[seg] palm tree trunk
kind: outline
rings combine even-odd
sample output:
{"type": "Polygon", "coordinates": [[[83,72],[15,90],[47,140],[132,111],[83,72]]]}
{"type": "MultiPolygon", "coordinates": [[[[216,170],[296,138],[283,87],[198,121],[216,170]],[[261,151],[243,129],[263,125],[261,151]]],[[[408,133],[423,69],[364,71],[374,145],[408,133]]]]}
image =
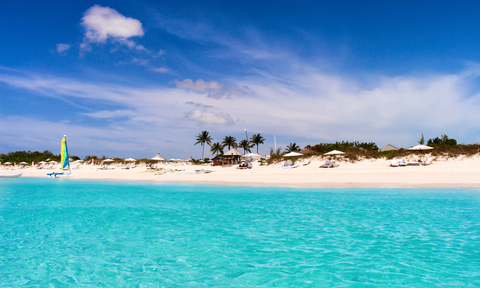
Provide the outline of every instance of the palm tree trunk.
{"type": "Polygon", "coordinates": [[[204,160],[204,147],[205,143],[202,143],[202,160],[204,160]]]}

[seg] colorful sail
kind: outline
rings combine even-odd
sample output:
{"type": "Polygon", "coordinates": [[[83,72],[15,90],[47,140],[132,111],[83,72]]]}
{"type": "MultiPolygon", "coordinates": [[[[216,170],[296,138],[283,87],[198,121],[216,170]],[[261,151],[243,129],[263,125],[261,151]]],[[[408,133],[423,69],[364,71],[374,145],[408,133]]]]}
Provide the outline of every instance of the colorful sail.
{"type": "Polygon", "coordinates": [[[64,171],[70,170],[69,158],[67,146],[66,135],[63,136],[61,147],[61,169],[64,171]]]}

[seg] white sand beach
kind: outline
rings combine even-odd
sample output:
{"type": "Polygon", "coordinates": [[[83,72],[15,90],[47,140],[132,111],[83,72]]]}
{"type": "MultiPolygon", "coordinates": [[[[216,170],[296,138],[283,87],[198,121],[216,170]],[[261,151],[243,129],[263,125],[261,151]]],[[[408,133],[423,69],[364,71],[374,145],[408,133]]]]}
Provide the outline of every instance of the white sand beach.
{"type": "MultiPolygon", "coordinates": [[[[338,161],[340,167],[332,168],[318,168],[325,160],[313,157],[309,165],[291,169],[280,169],[281,163],[264,166],[253,164],[253,168],[244,170],[236,169],[237,165],[229,167],[225,167],[205,165],[200,166],[184,163],[166,163],[164,167],[167,171],[171,169],[184,170],[184,171],[171,172],[146,170],[145,164],[139,164],[133,169],[121,169],[119,165],[113,170],[95,170],[99,167],[88,164],[81,165],[79,169],[72,170],[72,173],[79,175],[74,179],[97,179],[139,181],[174,182],[211,184],[232,185],[271,186],[296,187],[377,187],[381,188],[396,187],[402,188],[413,187],[480,187],[480,155],[469,157],[461,156],[454,159],[437,158],[430,166],[390,167],[390,161],[383,159],[364,160],[353,163],[338,161]],[[195,170],[201,169],[209,170],[214,172],[203,174],[195,174],[195,170]]],[[[46,174],[55,171],[59,173],[59,169],[45,169],[27,168],[15,170],[2,170],[2,173],[22,172],[24,177],[47,177],[46,174]]]]}

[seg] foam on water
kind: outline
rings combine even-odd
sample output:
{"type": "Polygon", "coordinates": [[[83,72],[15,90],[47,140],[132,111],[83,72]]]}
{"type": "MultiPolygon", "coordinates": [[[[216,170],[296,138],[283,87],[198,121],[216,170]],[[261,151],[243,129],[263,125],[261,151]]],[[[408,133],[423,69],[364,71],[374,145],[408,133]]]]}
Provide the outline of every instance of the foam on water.
{"type": "Polygon", "coordinates": [[[219,287],[351,287],[393,287],[480,286],[480,191],[473,189],[309,189],[147,184],[143,183],[83,181],[64,179],[19,179],[0,180],[0,287],[33,286],[158,287],[164,286],[219,287]]]}

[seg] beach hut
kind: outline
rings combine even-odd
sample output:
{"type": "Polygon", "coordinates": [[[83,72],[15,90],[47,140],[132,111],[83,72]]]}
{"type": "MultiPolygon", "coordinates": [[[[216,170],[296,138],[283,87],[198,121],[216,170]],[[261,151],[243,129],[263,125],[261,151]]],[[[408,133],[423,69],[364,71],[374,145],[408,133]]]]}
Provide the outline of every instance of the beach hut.
{"type": "Polygon", "coordinates": [[[299,152],[300,153],[304,155],[309,155],[317,153],[309,147],[311,146],[307,146],[306,148],[299,152]]]}
{"type": "Polygon", "coordinates": [[[242,157],[240,156],[244,155],[235,148],[231,148],[230,150],[225,153],[224,152],[224,156],[231,156],[231,162],[226,162],[228,163],[223,162],[222,165],[226,164],[229,165],[237,164],[237,162],[235,158],[242,157]]]}
{"type": "Polygon", "coordinates": [[[400,149],[390,144],[388,144],[379,149],[379,152],[391,151],[395,150],[399,150],[400,149]]]}

